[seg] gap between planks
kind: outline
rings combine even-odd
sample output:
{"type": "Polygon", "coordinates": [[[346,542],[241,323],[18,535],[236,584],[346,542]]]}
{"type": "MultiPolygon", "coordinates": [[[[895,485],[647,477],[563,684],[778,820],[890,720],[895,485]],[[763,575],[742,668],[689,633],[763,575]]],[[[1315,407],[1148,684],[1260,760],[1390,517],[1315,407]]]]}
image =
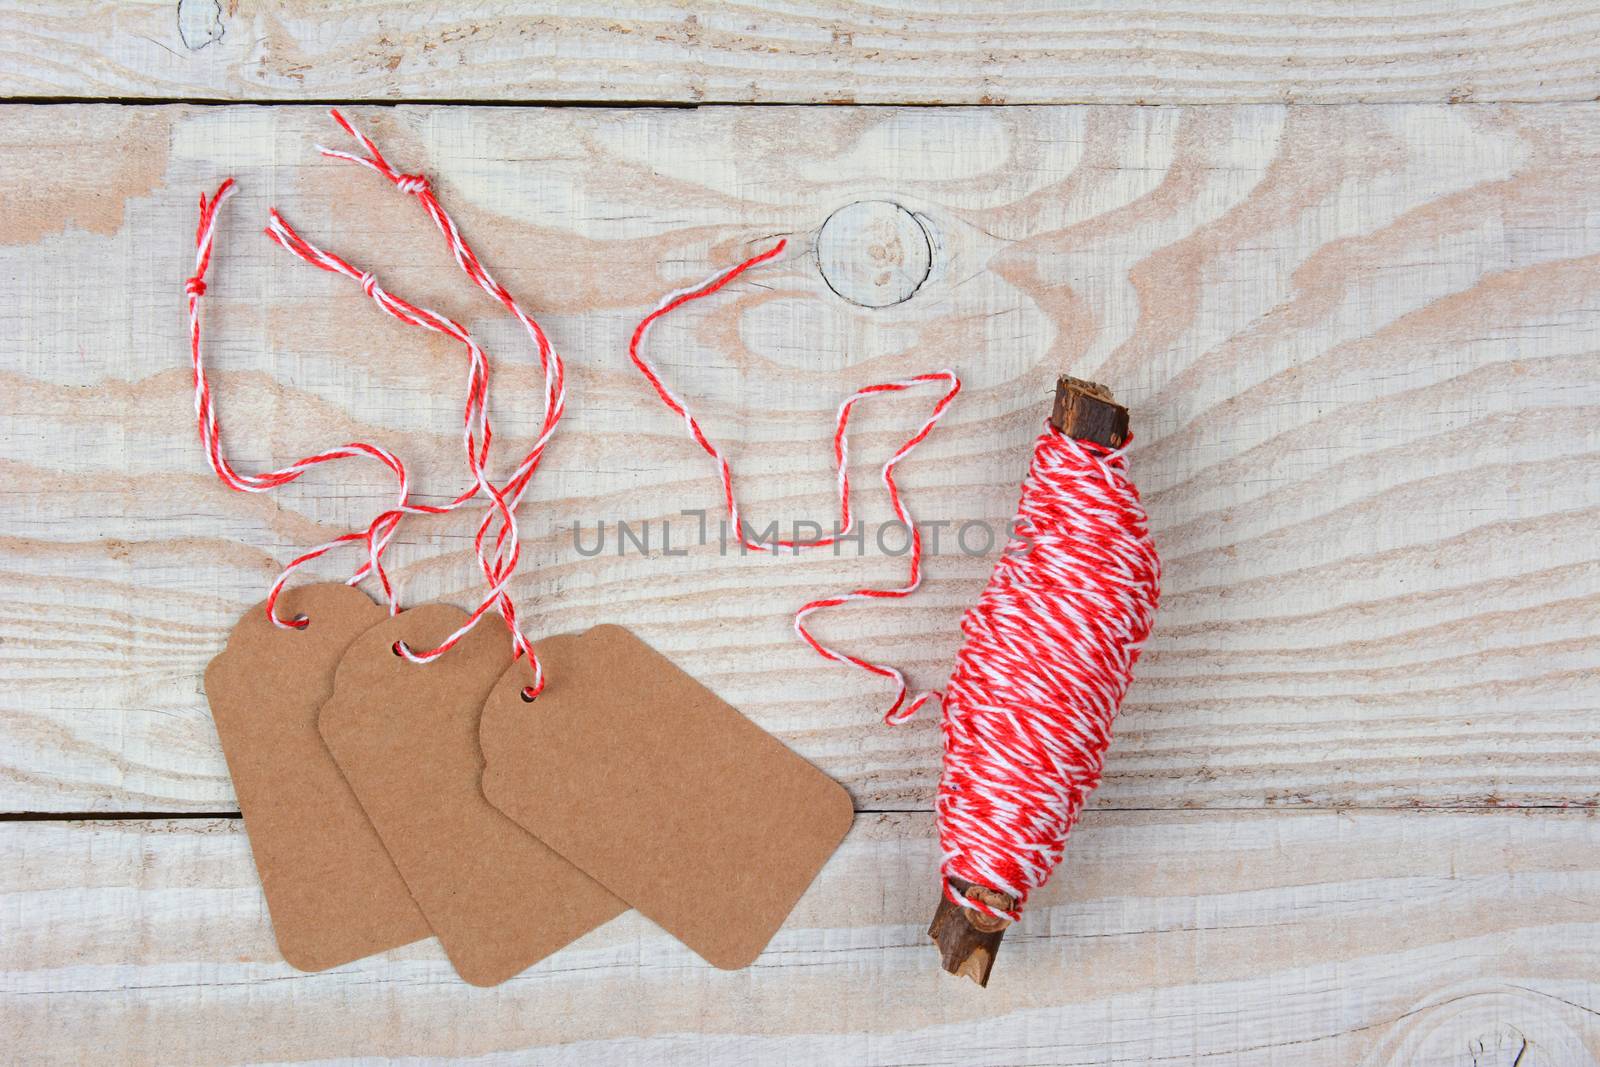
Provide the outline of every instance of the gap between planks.
{"type": "MultiPolygon", "coordinates": [[[[1193,807],[1165,806],[1110,806],[1093,808],[1085,814],[1150,814],[1173,813],[1232,815],[1246,814],[1377,813],[1463,814],[1495,814],[1585,813],[1600,810],[1600,804],[1574,802],[1557,804],[1450,805],[1446,804],[1257,806],[1193,807]]],[[[104,812],[0,812],[0,822],[109,822],[226,819],[243,819],[239,811],[177,811],[144,810],[104,812]]],[[[933,808],[875,808],[855,808],[856,816],[891,815],[934,815],[933,808]]]]}
{"type": "Polygon", "coordinates": [[[450,108],[525,109],[713,111],[727,109],[819,109],[876,111],[929,110],[1005,111],[1068,108],[1112,108],[1195,111],[1248,108],[1279,109],[1288,106],[1299,108],[1371,109],[1428,107],[1467,108],[1487,106],[1518,108],[1552,108],[1588,105],[1595,101],[1518,99],[1487,101],[1447,100],[1424,104],[1408,101],[1363,102],[1312,100],[1292,102],[1245,100],[1184,103],[1105,101],[1090,98],[1040,102],[1004,102],[982,103],[934,101],[848,103],[823,100],[763,103],[728,100],[689,102],[645,99],[629,100],[573,100],[554,98],[491,100],[464,98],[401,98],[330,97],[229,99],[220,97],[61,96],[0,96],[0,106],[74,106],[252,108],[357,107],[365,108],[440,107],[450,108]]]}

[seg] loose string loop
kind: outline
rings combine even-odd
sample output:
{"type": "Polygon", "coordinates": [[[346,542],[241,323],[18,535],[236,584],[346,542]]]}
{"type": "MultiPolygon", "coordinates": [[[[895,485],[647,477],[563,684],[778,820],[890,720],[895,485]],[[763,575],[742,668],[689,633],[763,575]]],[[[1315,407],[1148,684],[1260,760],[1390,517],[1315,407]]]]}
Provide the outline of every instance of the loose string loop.
{"type": "MultiPolygon", "coordinates": [[[[239,473],[227,459],[220,424],[205,367],[201,327],[201,303],[207,292],[206,280],[213,253],[219,209],[234,193],[237,185],[231,177],[223,182],[211,197],[200,194],[194,272],[185,282],[197,431],[209,465],[220,481],[235,491],[256,493],[271,490],[293,481],[318,464],[359,456],[375,458],[395,474],[397,481],[397,509],[407,507],[410,483],[403,462],[387,449],[364,442],[354,442],[308,456],[277,470],[257,474],[239,473]]],[[[398,610],[394,591],[380,560],[388,541],[369,528],[364,531],[351,531],[293,558],[270,588],[265,607],[272,624],[281,628],[304,628],[309,622],[304,616],[284,620],[275,609],[282,590],[294,571],[341,545],[365,542],[368,560],[350,581],[352,585],[371,572],[377,576],[391,611],[398,610]]]]}
{"type": "Polygon", "coordinates": [[[747,550],[761,552],[828,547],[848,536],[856,522],[851,507],[847,427],[854,405],[865,398],[942,382],[947,388],[918,429],[903,442],[882,468],[881,475],[897,520],[907,528],[910,545],[910,571],[906,584],[889,588],[865,587],[807,602],[795,615],[793,626],[798,636],[822,657],[893,680],[897,690],[894,702],[883,717],[891,725],[911,718],[937,692],[926,691],[911,695],[901,670],[840,651],[819,641],[807,628],[806,621],[813,613],[855,600],[904,598],[920,587],[922,571],[922,539],[914,519],[901,498],[894,476],[895,467],[927,437],[961,390],[961,381],[951,369],[867,386],[846,397],[837,411],[833,444],[839,514],[838,533],[809,540],[761,540],[748,537],[734,488],[730,463],[677,394],[665,382],[657,368],[640,352],[652,326],[665,316],[691,302],[713,295],[750,269],[773,260],[783,252],[788,242],[781,240],[773,247],[689,287],[669,293],[641,320],[631,335],[628,351],[630,359],[669,410],[682,419],[689,435],[714,462],[720,479],[725,509],[740,544],[747,550]]]}
{"type": "Polygon", "coordinates": [[[1065,842],[1089,793],[1099,784],[1113,720],[1152,625],[1159,596],[1161,568],[1138,492],[1126,475],[1126,451],[1077,440],[1050,427],[1038,440],[1019,504],[1016,531],[979,600],[961,623],[965,638],[943,698],[944,770],[938,790],[937,817],[947,897],[953,904],[1014,922],[1030,891],[1044,884],[1063,856],[1065,842]],[[1009,894],[1017,906],[1004,910],[954,892],[951,877],[1009,894]]]}
{"type": "MultiPolygon", "coordinates": [[[[388,292],[377,281],[376,276],[309,242],[291,227],[276,209],[271,209],[266,235],[308,265],[354,280],[382,311],[406,324],[448,336],[462,343],[468,354],[467,397],[463,418],[463,442],[473,483],[445,505],[410,505],[389,511],[375,518],[372,529],[387,543],[403,514],[436,515],[452,511],[481,494],[490,498],[490,506],[504,518],[508,509],[502,493],[489,482],[483,470],[493,432],[487,414],[490,369],[487,357],[469,331],[453,319],[388,292]]],[[[492,570],[480,551],[479,560],[488,577],[492,570]]],[[[493,593],[485,602],[494,604],[493,593]]]]}
{"type": "Polygon", "coordinates": [[[910,565],[907,583],[892,588],[860,587],[849,592],[814,600],[799,608],[792,626],[799,637],[821,656],[892,680],[897,688],[894,702],[884,715],[884,721],[893,726],[912,718],[938,691],[922,691],[909,698],[908,685],[901,670],[840,651],[817,640],[804,624],[811,614],[856,600],[905,598],[920,587],[922,579],[922,535],[908,507],[903,502],[893,474],[897,465],[925,439],[961,390],[961,381],[950,369],[898,381],[869,386],[851,395],[841,406],[837,416],[835,440],[836,464],[840,473],[843,523],[852,522],[848,509],[847,450],[845,431],[852,405],[863,397],[908,389],[924,383],[944,382],[948,387],[918,430],[897,449],[881,470],[881,477],[897,519],[908,532],[910,565]]]}
{"type": "MultiPolygon", "coordinates": [[[[413,662],[424,663],[439,658],[469,632],[489,608],[497,604],[512,636],[516,656],[527,655],[535,680],[522,693],[527,700],[536,697],[544,686],[543,667],[517,623],[514,604],[506,590],[520,558],[520,538],[514,514],[565,411],[566,393],[564,364],[542,327],[488,271],[436,196],[426,176],[395,171],[374,142],[336,109],[329,111],[332,119],[362,147],[363,155],[317,146],[323,156],[350,162],[378,173],[402,192],[415,197],[444,238],[455,260],[468,277],[516,319],[535,346],[544,376],[543,417],[533,445],[501,488],[497,489],[484,477],[480,489],[495,501],[478,529],[473,543],[491,592],[463,625],[434,649],[416,653],[402,644],[400,652],[413,662]],[[491,548],[484,549],[491,526],[495,534],[491,548]]],[[[480,426],[485,450],[490,434],[486,403],[482,406],[480,426]]],[[[413,323],[431,329],[443,324],[413,323]]],[[[480,475],[481,461],[474,468],[475,477],[480,475]]]]}

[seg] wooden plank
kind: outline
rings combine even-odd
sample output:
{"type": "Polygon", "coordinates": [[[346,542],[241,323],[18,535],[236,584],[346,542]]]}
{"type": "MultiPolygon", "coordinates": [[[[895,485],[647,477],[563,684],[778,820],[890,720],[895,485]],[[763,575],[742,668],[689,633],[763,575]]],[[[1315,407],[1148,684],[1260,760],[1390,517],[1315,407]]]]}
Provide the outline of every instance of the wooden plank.
{"type": "Polygon", "coordinates": [[[296,973],[278,960],[237,821],[0,824],[0,1038],[27,1063],[328,1061],[380,1056],[552,1063],[1148,1064],[1307,1065],[1574,1067],[1600,1055],[1600,922],[1591,903],[1600,891],[1600,821],[1591,813],[1095,813],[1077,830],[1068,864],[1011,934],[988,990],[942,975],[923,928],[936,855],[928,815],[864,816],[769,950],[747,971],[717,972],[636,914],[624,916],[499,988],[478,991],[457,980],[432,941],[315,976],[296,973]]]}
{"type": "Polygon", "coordinates": [[[1594,45],[1600,9],[1592,0],[1331,0],[1164,4],[1145,0],[1107,0],[1090,6],[968,2],[937,5],[753,1],[720,6],[649,0],[624,6],[556,2],[418,5],[396,0],[330,5],[312,0],[118,0],[5,0],[0,9],[0,95],[11,97],[267,100],[409,100],[963,104],[1116,103],[1592,101],[1600,92],[1594,45]]]}
{"type": "MultiPolygon", "coordinates": [[[[528,543],[518,602],[535,635],[623,621],[848,786],[863,809],[929,809],[940,751],[933,719],[886,729],[880,682],[818,660],[789,633],[789,611],[814,595],[904,573],[870,542],[864,559],[660,554],[660,522],[718,505],[711,467],[625,361],[626,333],[660,295],[787,233],[788,257],[653,334],[651,351],[730,453],[753,521],[831,519],[828,431],[837,401],[858,385],[954,365],[968,389],[900,478],[919,519],[949,522],[921,593],[903,604],[858,606],[818,621],[823,637],[909,668],[916,685],[940,684],[990,562],[953,544],[962,521],[1005,522],[1059,372],[1109,383],[1133,411],[1133,467],[1166,562],[1163,614],[1124,711],[1101,806],[1596,804],[1600,792],[1593,714],[1599,702],[1600,516],[1600,114],[1591,108],[1406,108],[633,110],[400,108],[359,115],[402,167],[428,171],[493,270],[541,314],[571,363],[571,411],[521,516],[528,543]],[[655,556],[577,553],[600,520],[655,521],[655,556]],[[831,285],[812,247],[825,228],[831,285]],[[926,271],[867,269],[926,258],[926,271]]],[[[190,268],[195,194],[234,173],[244,190],[226,209],[206,319],[219,407],[241,469],[285,462],[313,447],[368,436],[405,454],[429,500],[458,488],[461,354],[382,318],[351,286],[297,264],[258,234],[270,202],[311,237],[377,270],[385,285],[480,327],[498,367],[495,414],[504,439],[526,440],[538,401],[532,358],[487,300],[469,289],[414,206],[367,172],[314,157],[337,132],[317,109],[71,107],[0,110],[9,145],[0,159],[0,331],[4,331],[0,450],[0,811],[229,810],[233,799],[199,687],[202,667],[286,558],[360,520],[388,497],[377,471],[313,475],[271,498],[227,493],[208,473],[193,434],[180,288],[190,268]]],[[[408,525],[393,553],[406,599],[475,597],[465,517],[408,525]]],[[[870,473],[932,398],[905,397],[860,410],[854,453],[866,521],[890,517],[870,473]]]]}

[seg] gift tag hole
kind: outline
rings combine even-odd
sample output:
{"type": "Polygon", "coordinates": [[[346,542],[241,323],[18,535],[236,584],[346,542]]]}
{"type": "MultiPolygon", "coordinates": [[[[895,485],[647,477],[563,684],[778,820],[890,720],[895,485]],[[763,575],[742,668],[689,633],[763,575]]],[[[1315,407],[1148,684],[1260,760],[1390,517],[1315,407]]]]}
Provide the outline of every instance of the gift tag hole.
{"type": "Polygon", "coordinates": [[[520,691],[521,699],[526,703],[532,703],[536,698],[536,694],[531,687],[523,687],[520,691]]]}

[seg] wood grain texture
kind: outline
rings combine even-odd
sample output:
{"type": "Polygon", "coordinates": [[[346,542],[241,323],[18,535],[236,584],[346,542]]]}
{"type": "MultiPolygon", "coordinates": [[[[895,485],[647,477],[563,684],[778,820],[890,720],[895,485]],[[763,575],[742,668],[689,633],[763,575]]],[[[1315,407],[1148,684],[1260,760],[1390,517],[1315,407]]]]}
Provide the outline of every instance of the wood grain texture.
{"type": "MultiPolygon", "coordinates": [[[[940,751],[933,719],[884,728],[885,686],[815,658],[789,632],[790,611],[814,595],[904,573],[869,539],[864,558],[723,556],[715,545],[716,480],[707,461],[625,361],[626,333],[661,294],[788,234],[787,257],[652,334],[651,353],[730,454],[751,521],[831,520],[828,433],[835,404],[858,385],[954,365],[968,389],[900,477],[918,520],[948,522],[919,595],[899,605],[859,605],[818,620],[823,639],[908,668],[915,686],[941,683],[992,559],[955,546],[961,522],[1005,523],[1059,373],[1107,382],[1134,413],[1131,471],[1144,492],[1166,568],[1163,607],[1094,804],[1104,807],[1596,805],[1600,794],[1594,715],[1600,700],[1600,357],[1600,112],[1586,106],[1371,108],[631,111],[403,108],[359,114],[399,166],[428,171],[491,268],[543,317],[571,364],[571,412],[521,513],[528,547],[515,592],[534,635],[622,622],[844,783],[862,809],[930,810],[940,751]],[[869,309],[841,296],[817,271],[815,234],[842,205],[885,198],[906,206],[930,235],[929,275],[905,302],[869,309]],[[712,509],[712,545],[663,557],[660,522],[672,517],[675,551],[696,529],[680,508],[712,509]],[[617,555],[616,520],[655,521],[652,556],[617,555]],[[598,520],[612,524],[601,556],[579,555],[571,528],[592,548],[598,520]]],[[[226,208],[206,318],[218,405],[239,467],[253,470],[358,437],[404,454],[432,501],[458,489],[462,355],[385,319],[349,284],[304,268],[258,233],[272,202],[310,238],[376,269],[385,286],[470,322],[492,347],[502,438],[526,441],[538,408],[532,357],[494,307],[467,286],[415,206],[364,171],[313,156],[336,132],[316,108],[14,108],[1,110],[0,186],[21,198],[0,219],[0,335],[5,336],[0,447],[0,811],[219,811],[234,805],[199,679],[229,628],[295,550],[362,522],[390,492],[374,466],[315,474],[271,497],[230,494],[209,475],[194,437],[181,300],[198,192],[235,173],[244,191],[226,208]]],[[[471,517],[410,523],[392,553],[406,601],[472,602],[471,517]]],[[[870,474],[933,398],[906,396],[858,410],[853,451],[867,523],[892,517],[870,474]]]]}
{"type": "Polygon", "coordinates": [[[1581,1067],[1600,1058],[1600,917],[1600,822],[1593,813],[1099,813],[1091,813],[1075,833],[1066,873],[1037,895],[985,991],[930,966],[925,910],[936,861],[929,815],[864,816],[771,946],[749,970],[718,972],[634,912],[619,918],[502,986],[484,991],[459,982],[431,940],[318,975],[298,975],[277,959],[243,834],[237,821],[0,824],[0,1037],[18,1061],[151,1063],[324,1062],[402,1056],[495,1063],[1114,1065],[1185,1064],[1320,1067],[1581,1067]]]}
{"type": "Polygon", "coordinates": [[[5,0],[0,5],[0,96],[228,100],[416,100],[800,103],[1114,103],[1591,101],[1600,93],[1593,41],[1600,28],[1600,6],[1590,0],[1330,0],[1163,4],[1147,0],[1108,0],[1092,5],[1042,5],[1012,0],[930,4],[750,0],[718,6],[658,0],[622,5],[555,2],[424,5],[388,0],[331,5],[314,0],[5,0]]]}

